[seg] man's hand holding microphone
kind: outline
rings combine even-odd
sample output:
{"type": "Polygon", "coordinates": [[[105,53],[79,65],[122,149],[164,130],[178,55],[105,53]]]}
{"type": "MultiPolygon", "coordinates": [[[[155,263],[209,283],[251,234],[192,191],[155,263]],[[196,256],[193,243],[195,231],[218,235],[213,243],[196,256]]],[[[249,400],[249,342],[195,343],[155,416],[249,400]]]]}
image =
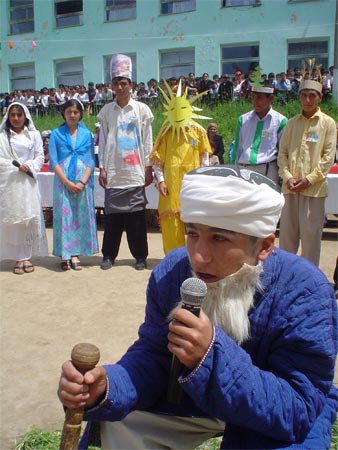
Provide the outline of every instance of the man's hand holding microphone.
{"type": "MultiPolygon", "coordinates": [[[[207,288],[204,282],[196,278],[188,278],[183,282],[180,290],[182,302],[180,306],[171,312],[172,320],[169,325],[168,342],[168,348],[173,355],[167,397],[170,402],[179,404],[182,394],[182,390],[177,380],[185,367],[191,370],[195,368],[207,351],[213,336],[213,326],[207,316],[200,308],[207,292],[207,288]]],[[[99,403],[106,394],[107,385],[105,368],[99,366],[87,371],[84,375],[76,369],[71,360],[63,363],[61,377],[59,383],[58,396],[63,405],[71,409],[83,407],[87,409],[92,407],[99,403]]]]}

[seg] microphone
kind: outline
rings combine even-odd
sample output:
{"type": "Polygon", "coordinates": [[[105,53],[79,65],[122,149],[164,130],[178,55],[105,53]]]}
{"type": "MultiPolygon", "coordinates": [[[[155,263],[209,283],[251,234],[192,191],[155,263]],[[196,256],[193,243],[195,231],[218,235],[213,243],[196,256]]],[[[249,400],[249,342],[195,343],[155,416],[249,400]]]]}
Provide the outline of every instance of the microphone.
{"type": "MultiPolygon", "coordinates": [[[[15,166],[19,168],[21,165],[17,160],[13,160],[12,163],[15,166]]],[[[26,172],[25,172],[26,174],[34,179],[33,173],[29,170],[26,172]]]]}
{"type": "MultiPolygon", "coordinates": [[[[192,277],[185,280],[182,284],[180,290],[180,294],[182,302],[182,308],[188,310],[198,317],[199,317],[201,305],[207,293],[207,286],[203,281],[197,278],[192,277]]],[[[170,373],[169,384],[167,394],[167,399],[170,403],[179,404],[181,400],[182,393],[182,389],[178,381],[180,374],[183,370],[184,366],[175,355],[173,355],[170,373]]]]}

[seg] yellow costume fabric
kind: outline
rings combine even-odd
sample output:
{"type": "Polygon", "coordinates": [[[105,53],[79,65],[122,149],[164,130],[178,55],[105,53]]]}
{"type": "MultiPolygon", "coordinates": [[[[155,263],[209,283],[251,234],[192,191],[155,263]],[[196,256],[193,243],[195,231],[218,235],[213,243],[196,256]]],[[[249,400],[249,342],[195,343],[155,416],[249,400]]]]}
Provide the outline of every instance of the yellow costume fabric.
{"type": "Polygon", "coordinates": [[[173,130],[171,129],[164,133],[160,132],[155,142],[154,148],[150,156],[151,163],[160,168],[163,172],[164,178],[168,191],[167,198],[160,194],[158,209],[160,219],[162,235],[163,247],[165,254],[175,248],[185,245],[185,234],[184,225],[180,218],[180,211],[179,194],[183,177],[188,172],[201,166],[201,157],[204,152],[212,153],[206,131],[202,127],[192,126],[190,128],[186,127],[184,135],[180,130],[178,140],[176,132],[173,137],[173,130]]]}

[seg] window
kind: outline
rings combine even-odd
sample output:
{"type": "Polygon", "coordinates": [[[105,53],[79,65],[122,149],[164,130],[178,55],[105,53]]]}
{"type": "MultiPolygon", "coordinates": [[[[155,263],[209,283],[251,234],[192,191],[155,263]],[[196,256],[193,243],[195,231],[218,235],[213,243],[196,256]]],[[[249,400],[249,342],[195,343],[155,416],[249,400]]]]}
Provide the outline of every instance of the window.
{"type": "Polygon", "coordinates": [[[196,9],[196,0],[161,0],[161,13],[164,14],[172,14],[188,12],[197,10],[196,9]]]}
{"type": "Polygon", "coordinates": [[[78,84],[84,84],[83,75],[83,64],[82,57],[78,59],[64,60],[55,62],[56,81],[55,85],[63,84],[71,86],[78,84]]]}
{"type": "Polygon", "coordinates": [[[254,69],[259,63],[259,45],[255,44],[246,45],[226,46],[221,48],[222,56],[222,74],[226,74],[233,75],[239,69],[242,73],[246,73],[254,69]]]}
{"type": "Polygon", "coordinates": [[[114,21],[129,20],[136,19],[136,0],[106,0],[106,21],[114,21]]]}
{"type": "Polygon", "coordinates": [[[190,72],[195,72],[195,53],[194,49],[184,49],[186,50],[172,51],[165,51],[160,53],[160,78],[168,79],[173,76],[177,78],[181,76],[185,76],[187,77],[190,72]]]}
{"type": "Polygon", "coordinates": [[[55,0],[55,8],[56,26],[57,28],[64,27],[68,27],[82,25],[83,9],[83,0],[55,0]]]}
{"type": "Polygon", "coordinates": [[[319,0],[288,0],[289,3],[299,3],[313,1],[321,1],[319,0]]]}
{"type": "Polygon", "coordinates": [[[31,32],[34,32],[34,5],[33,0],[10,0],[10,34],[19,34],[31,32]]]}
{"type": "Polygon", "coordinates": [[[10,75],[11,91],[18,89],[20,90],[27,89],[35,89],[35,68],[34,64],[25,64],[27,65],[10,66],[10,75]]]}
{"type": "Polygon", "coordinates": [[[223,0],[223,7],[229,7],[248,6],[261,6],[261,1],[259,0],[223,0]]]}
{"type": "MultiPolygon", "coordinates": [[[[110,63],[112,55],[112,54],[104,57],[104,83],[110,83],[111,81],[110,68],[110,63]]],[[[137,71],[136,60],[136,56],[135,54],[123,53],[130,57],[132,61],[132,81],[137,81],[137,71]]]]}
{"type": "Polygon", "coordinates": [[[315,58],[315,66],[319,65],[321,64],[323,68],[328,68],[328,40],[324,40],[320,41],[316,41],[288,42],[288,68],[298,67],[302,70],[305,62],[306,71],[309,69],[308,60],[310,58],[315,58]]]}

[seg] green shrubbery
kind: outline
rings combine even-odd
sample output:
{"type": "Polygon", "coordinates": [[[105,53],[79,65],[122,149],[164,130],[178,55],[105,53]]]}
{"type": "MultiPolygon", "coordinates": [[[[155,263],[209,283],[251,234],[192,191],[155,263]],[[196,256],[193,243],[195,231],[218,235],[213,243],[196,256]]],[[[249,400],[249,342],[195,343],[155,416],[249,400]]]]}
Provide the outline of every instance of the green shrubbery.
{"type": "MultiPolygon", "coordinates": [[[[198,120],[205,129],[210,121],[218,123],[218,131],[223,137],[226,155],[235,134],[238,117],[253,108],[250,101],[240,101],[238,102],[231,102],[219,103],[213,106],[200,104],[197,106],[203,108],[203,115],[213,118],[210,120],[198,120]]],[[[41,131],[58,127],[63,121],[61,115],[51,116],[46,116],[33,119],[37,128],[41,131]]],[[[273,107],[282,114],[289,118],[300,112],[300,105],[298,101],[292,101],[284,105],[279,103],[278,99],[274,99],[273,107]]],[[[154,137],[155,139],[163,122],[164,118],[163,114],[164,110],[160,105],[153,109],[154,118],[153,125],[153,130],[154,137]]],[[[320,104],[322,111],[334,118],[335,121],[338,121],[338,106],[331,99],[320,104]]],[[[85,115],[84,122],[89,129],[93,132],[95,131],[95,125],[98,117],[85,115]]]]}

